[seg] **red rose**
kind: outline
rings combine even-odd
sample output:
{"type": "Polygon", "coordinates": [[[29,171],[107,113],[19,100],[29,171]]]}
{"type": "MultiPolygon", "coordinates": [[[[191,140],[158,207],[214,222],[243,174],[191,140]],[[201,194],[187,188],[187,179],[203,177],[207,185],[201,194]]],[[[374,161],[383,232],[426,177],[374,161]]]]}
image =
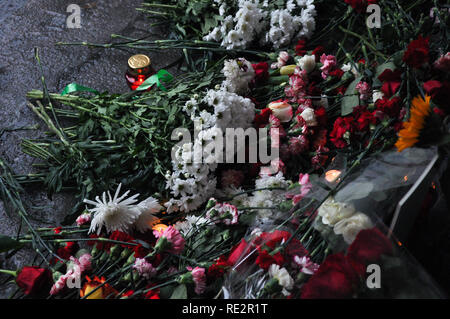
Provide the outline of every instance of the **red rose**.
{"type": "Polygon", "coordinates": [[[381,255],[388,255],[392,254],[392,244],[388,238],[379,230],[377,228],[373,228],[360,231],[351,245],[348,250],[347,256],[350,260],[366,265],[378,261],[381,255]]]}
{"type": "Polygon", "coordinates": [[[273,255],[272,255],[266,250],[261,250],[259,253],[258,257],[256,259],[255,263],[261,267],[262,269],[267,270],[269,269],[270,265],[275,264],[282,266],[284,262],[284,258],[283,255],[279,252],[278,252],[273,255]]]}
{"type": "Polygon", "coordinates": [[[399,115],[400,109],[400,104],[401,100],[399,97],[395,97],[390,99],[385,97],[381,99],[378,99],[375,103],[375,105],[376,109],[384,113],[393,118],[395,118],[399,115]]]}
{"type": "Polygon", "coordinates": [[[60,234],[62,231],[62,227],[61,226],[59,227],[53,229],[53,230],[55,234],[60,234]]]}
{"type": "Polygon", "coordinates": [[[333,127],[333,131],[330,134],[330,139],[337,148],[343,148],[347,146],[347,141],[343,138],[345,133],[349,132],[352,133],[353,131],[353,126],[354,118],[351,116],[347,117],[341,117],[337,118],[335,122],[333,127]]]}
{"type": "Polygon", "coordinates": [[[264,108],[260,113],[255,115],[254,122],[255,127],[260,128],[262,128],[266,126],[269,122],[269,118],[272,112],[270,108],[264,108]]]}
{"type": "Polygon", "coordinates": [[[261,63],[253,64],[252,65],[252,66],[255,72],[255,82],[258,83],[264,82],[269,78],[269,74],[268,72],[269,66],[267,62],[259,62],[261,63]]]}
{"type": "Polygon", "coordinates": [[[339,299],[351,297],[356,288],[359,283],[359,275],[347,258],[341,253],[338,254],[330,255],[326,259],[320,266],[318,270],[302,288],[301,297],[303,299],[330,299],[335,298],[339,299]]]}
{"type": "Polygon", "coordinates": [[[387,69],[381,73],[378,77],[378,78],[383,84],[381,89],[382,93],[383,91],[384,97],[390,97],[395,94],[401,85],[401,72],[398,68],[394,71],[392,71],[391,69],[387,69]]]}
{"type": "Polygon", "coordinates": [[[300,39],[299,41],[298,39],[297,45],[295,47],[295,52],[297,56],[301,56],[305,55],[307,51],[306,50],[306,40],[304,39],[300,39]]]}
{"type": "Polygon", "coordinates": [[[361,13],[365,12],[368,5],[372,4],[376,4],[378,2],[375,0],[345,0],[345,4],[346,3],[352,7],[353,9],[359,13],[361,13]]]}
{"type": "Polygon", "coordinates": [[[248,254],[250,250],[250,245],[244,240],[246,239],[242,239],[240,243],[238,244],[232,249],[227,261],[229,265],[235,265],[244,255],[248,254]]]}
{"type": "Polygon", "coordinates": [[[428,62],[429,58],[429,38],[423,38],[421,35],[417,40],[413,40],[408,46],[403,56],[402,60],[408,65],[414,68],[420,68],[424,64],[428,62]]]}
{"type": "Polygon", "coordinates": [[[53,283],[52,276],[50,270],[42,268],[35,266],[25,266],[19,273],[16,278],[16,282],[19,287],[23,289],[26,295],[34,296],[39,294],[43,292],[48,293],[50,288],[53,283]]]}

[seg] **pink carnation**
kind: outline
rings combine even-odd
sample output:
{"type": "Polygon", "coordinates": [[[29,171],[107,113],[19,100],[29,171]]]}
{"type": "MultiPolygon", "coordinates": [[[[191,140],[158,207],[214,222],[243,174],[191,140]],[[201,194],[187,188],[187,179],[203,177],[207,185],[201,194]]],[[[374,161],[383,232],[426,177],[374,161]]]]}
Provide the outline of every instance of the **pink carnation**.
{"type": "Polygon", "coordinates": [[[149,263],[144,259],[146,258],[136,258],[133,268],[137,270],[140,276],[145,277],[143,278],[149,279],[156,274],[156,269],[149,263]]]}
{"type": "Polygon", "coordinates": [[[78,263],[80,267],[82,272],[87,271],[91,269],[91,261],[92,257],[91,254],[87,253],[84,254],[78,258],[78,263]]]}
{"type": "Polygon", "coordinates": [[[191,272],[195,286],[195,292],[199,295],[201,295],[206,289],[206,280],[205,269],[200,267],[195,267],[191,272]]]}
{"type": "Polygon", "coordinates": [[[361,81],[356,86],[356,90],[359,92],[361,101],[362,100],[368,100],[371,95],[371,90],[370,86],[367,82],[361,81]]]}
{"type": "Polygon", "coordinates": [[[336,65],[337,64],[335,56],[331,55],[322,54],[320,61],[323,65],[321,68],[322,72],[322,78],[325,79],[326,79],[330,72],[336,65]]]}
{"type": "Polygon", "coordinates": [[[80,226],[90,222],[91,220],[91,215],[88,213],[84,213],[80,215],[76,220],[77,225],[80,226]]]}
{"type": "Polygon", "coordinates": [[[153,232],[155,236],[158,240],[155,246],[163,240],[165,239],[170,245],[170,248],[167,250],[175,254],[181,253],[184,249],[185,245],[185,241],[184,239],[177,229],[176,229],[172,226],[167,227],[163,232],[160,232],[156,230],[153,232]]]}
{"type": "Polygon", "coordinates": [[[294,261],[300,268],[301,272],[309,275],[313,275],[318,270],[320,265],[316,264],[317,263],[312,262],[310,258],[306,256],[301,257],[297,256],[294,256],[294,261]]]}
{"type": "Polygon", "coordinates": [[[444,72],[450,72],[450,52],[448,52],[444,55],[443,55],[435,61],[433,65],[434,65],[435,68],[444,72]]]}
{"type": "Polygon", "coordinates": [[[218,203],[213,207],[206,212],[206,218],[209,219],[215,223],[223,223],[227,225],[233,225],[238,223],[239,213],[237,207],[233,205],[226,203],[224,204],[218,203]]]}
{"type": "Polygon", "coordinates": [[[303,135],[298,135],[300,136],[290,138],[289,141],[289,150],[292,155],[298,155],[308,150],[309,146],[309,142],[307,138],[303,135]]]}

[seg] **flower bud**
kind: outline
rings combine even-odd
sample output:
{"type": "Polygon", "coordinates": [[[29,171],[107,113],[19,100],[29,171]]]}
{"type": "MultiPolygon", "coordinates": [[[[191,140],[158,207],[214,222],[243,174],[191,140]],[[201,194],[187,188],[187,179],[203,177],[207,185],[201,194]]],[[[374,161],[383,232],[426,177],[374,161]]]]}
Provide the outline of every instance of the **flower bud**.
{"type": "Polygon", "coordinates": [[[293,65],[289,65],[281,67],[280,70],[280,74],[283,75],[292,75],[294,72],[297,66],[294,63],[293,65]]]}
{"type": "Polygon", "coordinates": [[[193,277],[191,272],[186,272],[188,273],[183,274],[178,277],[177,282],[180,284],[189,284],[194,282],[193,279],[193,277]]]}
{"type": "Polygon", "coordinates": [[[288,122],[292,119],[293,115],[293,110],[291,105],[285,100],[278,100],[280,101],[276,101],[269,103],[268,107],[271,109],[273,115],[277,118],[282,122],[288,122]]]}

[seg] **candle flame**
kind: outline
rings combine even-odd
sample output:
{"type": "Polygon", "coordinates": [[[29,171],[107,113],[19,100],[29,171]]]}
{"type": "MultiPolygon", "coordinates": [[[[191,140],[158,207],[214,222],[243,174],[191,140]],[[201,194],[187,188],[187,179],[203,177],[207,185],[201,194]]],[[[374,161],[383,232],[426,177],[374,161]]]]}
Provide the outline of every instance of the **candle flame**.
{"type": "Polygon", "coordinates": [[[341,174],[341,171],[337,170],[330,170],[325,173],[325,178],[329,183],[333,182],[337,180],[341,174]]]}
{"type": "Polygon", "coordinates": [[[168,226],[164,224],[157,224],[153,226],[152,229],[158,231],[160,233],[162,233],[166,228],[167,230],[168,226]]]}

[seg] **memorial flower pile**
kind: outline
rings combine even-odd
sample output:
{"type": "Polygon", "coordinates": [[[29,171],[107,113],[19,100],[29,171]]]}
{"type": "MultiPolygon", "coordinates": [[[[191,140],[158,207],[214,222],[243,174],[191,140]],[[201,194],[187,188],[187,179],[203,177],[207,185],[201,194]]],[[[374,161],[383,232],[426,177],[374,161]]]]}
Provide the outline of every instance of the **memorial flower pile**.
{"type": "Polygon", "coordinates": [[[247,0],[231,1],[145,1],[141,10],[169,28],[171,40],[151,41],[140,39],[105,44],[82,43],[91,47],[161,50],[169,48],[184,49],[187,71],[164,84],[159,83],[149,91],[139,90],[123,94],[93,93],[49,94],[43,77],[44,91],[31,91],[28,95],[30,108],[49,129],[49,138],[22,141],[23,152],[40,159],[39,174],[18,178],[2,160],[0,195],[13,206],[28,227],[15,238],[0,236],[1,251],[10,252],[29,244],[37,251],[37,264],[17,270],[0,270],[16,279],[18,297],[80,298],[84,299],[127,298],[370,298],[439,297],[439,291],[429,277],[415,271],[419,266],[403,252],[403,247],[388,230],[377,208],[364,203],[372,198],[392,210],[400,195],[386,193],[415,183],[404,176],[379,169],[377,177],[367,181],[373,162],[381,166],[398,157],[405,166],[417,147],[442,146],[450,142],[448,97],[450,62],[446,7],[425,1],[325,1],[300,0],[272,1],[247,0]],[[28,208],[22,203],[25,183],[39,183],[51,194],[70,186],[76,193],[77,203],[62,225],[34,228],[29,222],[28,208]],[[377,4],[383,11],[383,27],[370,29],[365,21],[368,6],[377,4]],[[388,280],[380,287],[369,274],[373,267],[380,267],[388,280]],[[243,133],[244,139],[222,144],[228,131],[243,133]],[[66,126],[59,118],[76,122],[66,126]]]}

